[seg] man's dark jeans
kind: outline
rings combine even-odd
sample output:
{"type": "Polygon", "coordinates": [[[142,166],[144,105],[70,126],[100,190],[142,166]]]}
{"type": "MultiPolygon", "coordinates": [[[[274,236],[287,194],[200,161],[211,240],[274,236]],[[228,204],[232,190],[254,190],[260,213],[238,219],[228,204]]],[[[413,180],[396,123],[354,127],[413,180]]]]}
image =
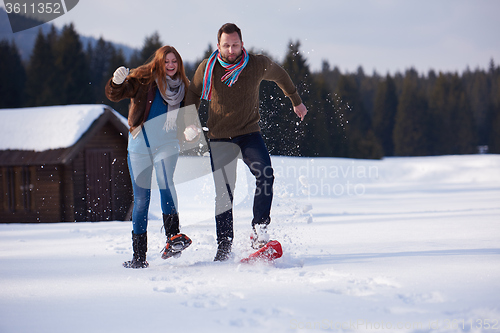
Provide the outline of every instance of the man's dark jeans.
{"type": "Polygon", "coordinates": [[[273,191],[274,175],[269,154],[260,132],[256,132],[228,139],[210,139],[210,153],[213,173],[216,191],[216,219],[217,239],[219,244],[222,241],[232,240],[234,236],[233,227],[233,196],[236,180],[236,173],[237,161],[240,157],[248,167],[256,179],[256,187],[254,197],[252,225],[259,224],[270,224],[270,213],[273,196],[273,191]]]}

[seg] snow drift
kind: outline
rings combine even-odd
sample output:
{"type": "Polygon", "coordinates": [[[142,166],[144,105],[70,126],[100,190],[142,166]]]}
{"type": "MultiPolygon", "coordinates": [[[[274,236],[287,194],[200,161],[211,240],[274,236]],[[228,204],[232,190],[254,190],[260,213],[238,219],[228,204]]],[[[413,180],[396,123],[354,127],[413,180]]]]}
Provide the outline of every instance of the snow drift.
{"type": "MultiPolygon", "coordinates": [[[[392,158],[376,161],[326,158],[322,159],[273,157],[276,178],[270,235],[282,243],[285,254],[273,264],[240,264],[236,260],[250,251],[249,243],[253,180],[242,164],[239,170],[236,198],[234,260],[227,263],[212,263],[216,249],[213,216],[213,181],[208,175],[178,185],[182,231],[193,239],[193,243],[179,259],[161,260],[160,251],[164,245],[157,196],[153,198],[149,229],[149,268],[140,270],[124,269],[120,263],[131,258],[131,226],[129,222],[34,224],[0,224],[0,332],[72,332],[279,332],[469,332],[500,331],[500,310],[498,300],[500,293],[500,156],[492,155],[392,158]]],[[[197,163],[193,158],[180,158],[189,163],[197,163]]]]}

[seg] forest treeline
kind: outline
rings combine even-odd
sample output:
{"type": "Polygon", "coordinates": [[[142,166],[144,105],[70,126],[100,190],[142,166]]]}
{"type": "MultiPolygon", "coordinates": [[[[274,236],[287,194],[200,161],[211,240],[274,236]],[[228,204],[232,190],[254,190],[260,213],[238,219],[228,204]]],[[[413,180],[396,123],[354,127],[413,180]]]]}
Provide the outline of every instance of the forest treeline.
{"type": "MultiPolygon", "coordinates": [[[[496,66],[492,58],[488,69],[467,69],[461,74],[430,71],[423,76],[413,69],[391,75],[366,75],[361,66],[355,73],[344,73],[324,60],[321,71],[312,72],[300,50],[300,41],[291,41],[285,58],[281,61],[273,59],[288,71],[309,111],[304,121],[300,122],[293,112],[291,103],[274,82],[261,83],[261,127],[268,147],[272,155],[365,158],[380,158],[384,156],[418,156],[478,153],[478,147],[488,147],[490,153],[500,153],[500,66],[496,66]]],[[[164,43],[156,32],[146,38],[142,49],[126,59],[121,51],[101,37],[95,45],[82,45],[79,35],[70,23],[59,32],[53,27],[48,34],[39,31],[29,62],[23,64],[15,43],[6,41],[0,41],[0,108],[99,103],[108,104],[126,117],[129,102],[111,103],[104,95],[104,86],[116,68],[123,65],[133,68],[143,64],[164,43]]],[[[188,78],[192,77],[197,66],[212,50],[210,44],[205,53],[192,63],[184,60],[188,78]]]]}

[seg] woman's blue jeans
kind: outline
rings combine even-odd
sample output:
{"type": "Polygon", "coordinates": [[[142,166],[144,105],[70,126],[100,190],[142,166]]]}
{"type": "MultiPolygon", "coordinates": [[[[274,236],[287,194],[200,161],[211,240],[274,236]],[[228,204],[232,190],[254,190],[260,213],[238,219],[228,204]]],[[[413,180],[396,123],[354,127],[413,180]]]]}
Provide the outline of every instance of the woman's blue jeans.
{"type": "Polygon", "coordinates": [[[177,196],[173,180],[173,176],[179,155],[178,147],[167,146],[163,149],[159,149],[151,154],[143,154],[131,152],[128,153],[128,163],[133,189],[133,195],[134,203],[132,217],[133,230],[134,234],[142,234],[147,231],[149,207],[152,185],[153,165],[160,194],[162,214],[173,214],[177,213],[177,196]]]}

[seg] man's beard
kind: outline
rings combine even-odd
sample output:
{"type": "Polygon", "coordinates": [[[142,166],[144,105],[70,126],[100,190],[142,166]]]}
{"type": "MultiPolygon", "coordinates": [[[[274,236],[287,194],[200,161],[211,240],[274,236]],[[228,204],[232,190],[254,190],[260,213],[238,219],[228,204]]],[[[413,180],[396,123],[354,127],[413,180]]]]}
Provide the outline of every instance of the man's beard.
{"type": "Polygon", "coordinates": [[[236,62],[237,59],[241,56],[242,52],[241,52],[237,55],[232,55],[235,56],[234,59],[235,60],[231,60],[226,57],[227,56],[221,55],[221,57],[224,62],[232,64],[236,62]]]}

